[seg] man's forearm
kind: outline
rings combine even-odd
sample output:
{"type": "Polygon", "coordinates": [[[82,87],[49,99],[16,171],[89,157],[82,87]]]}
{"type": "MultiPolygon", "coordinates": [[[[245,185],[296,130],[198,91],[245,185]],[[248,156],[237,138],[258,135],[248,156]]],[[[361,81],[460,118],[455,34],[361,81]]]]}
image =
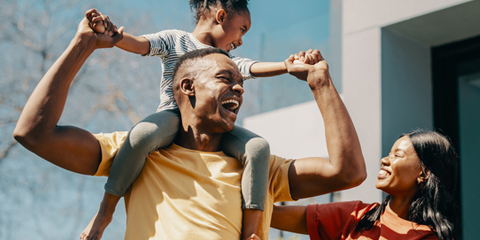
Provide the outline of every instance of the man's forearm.
{"type": "Polygon", "coordinates": [[[292,163],[289,169],[289,182],[291,197],[295,199],[310,197],[341,190],[353,187],[359,184],[365,179],[366,175],[365,165],[358,138],[351,119],[344,104],[336,90],[331,79],[328,69],[328,65],[323,59],[320,53],[318,52],[319,61],[315,65],[300,64],[293,64],[294,56],[290,56],[285,62],[291,74],[302,80],[307,80],[323,118],[325,126],[326,139],[328,151],[330,159],[315,157],[298,159],[292,163]]]}
{"type": "Polygon", "coordinates": [[[71,82],[85,61],[94,49],[90,47],[88,41],[79,37],[75,37],[64,52],[50,68],[41,80],[33,92],[26,104],[18,121],[15,131],[18,135],[19,132],[27,132],[30,136],[34,137],[43,135],[51,131],[53,131],[63,111],[71,82]]]}
{"type": "Polygon", "coordinates": [[[76,74],[95,48],[91,38],[79,36],[78,34],[70,43],[66,50],[52,66],[41,80],[35,89],[27,102],[17,123],[14,133],[15,139],[25,147],[39,156],[65,169],[79,173],[86,174],[93,174],[98,166],[101,151],[98,142],[91,133],[82,129],[71,127],[62,127],[57,125],[63,111],[71,83],[76,74]]]}
{"type": "Polygon", "coordinates": [[[340,179],[344,179],[346,189],[358,185],[366,178],[366,168],[359,140],[354,126],[350,116],[343,102],[335,88],[331,79],[327,71],[327,81],[320,85],[310,85],[317,104],[322,114],[324,121],[327,143],[327,147],[332,166],[337,169],[340,179]]]}
{"type": "Polygon", "coordinates": [[[274,209],[272,215],[271,227],[281,230],[297,233],[304,234],[308,234],[307,222],[306,211],[306,206],[278,206],[274,205],[274,209]]]}
{"type": "Polygon", "coordinates": [[[256,62],[251,66],[250,70],[251,74],[255,77],[268,77],[275,76],[287,73],[287,69],[284,63],[285,62],[256,62]]]}

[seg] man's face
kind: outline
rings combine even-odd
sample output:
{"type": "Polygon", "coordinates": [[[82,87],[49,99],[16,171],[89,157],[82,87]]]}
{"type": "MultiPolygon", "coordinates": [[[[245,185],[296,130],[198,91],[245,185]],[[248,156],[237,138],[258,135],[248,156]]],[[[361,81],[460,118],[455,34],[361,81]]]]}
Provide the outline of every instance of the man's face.
{"type": "Polygon", "coordinates": [[[211,133],[221,133],[233,130],[234,124],[243,99],[242,95],[244,91],[243,86],[243,81],[241,73],[235,63],[229,58],[222,54],[211,54],[202,58],[196,66],[195,70],[200,71],[193,83],[195,88],[195,102],[194,111],[197,119],[202,123],[197,126],[203,129],[203,131],[211,133]]]}

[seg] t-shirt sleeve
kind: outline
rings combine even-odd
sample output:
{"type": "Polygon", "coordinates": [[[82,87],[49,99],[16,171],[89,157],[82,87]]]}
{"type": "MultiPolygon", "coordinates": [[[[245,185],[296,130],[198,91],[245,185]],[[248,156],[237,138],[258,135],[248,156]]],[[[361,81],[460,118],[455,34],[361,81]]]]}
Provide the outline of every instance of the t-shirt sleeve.
{"type": "Polygon", "coordinates": [[[151,34],[141,35],[144,37],[148,40],[150,45],[150,52],[142,56],[155,56],[164,57],[168,55],[171,49],[172,49],[175,42],[175,41],[174,37],[178,35],[174,30],[166,30],[151,34]]]}
{"type": "Polygon", "coordinates": [[[288,177],[288,171],[291,164],[293,160],[289,160],[273,155],[271,157],[269,172],[269,195],[273,198],[273,202],[290,201],[294,201],[291,196],[290,191],[288,177]]]}
{"type": "Polygon", "coordinates": [[[258,234],[261,239],[268,239],[268,233],[270,228],[271,218],[273,210],[273,203],[283,201],[293,201],[290,192],[288,177],[288,171],[291,164],[293,160],[287,160],[283,158],[271,155],[270,159],[269,172],[269,181],[267,198],[265,202],[265,207],[262,218],[260,222],[259,227],[258,234]]]}
{"type": "Polygon", "coordinates": [[[353,201],[351,202],[339,202],[323,204],[315,204],[307,206],[307,224],[309,235],[312,240],[329,239],[340,239],[342,235],[347,236],[353,229],[355,225],[364,213],[376,205],[377,204],[365,204],[360,201],[353,201]]]}
{"type": "Polygon", "coordinates": [[[231,58],[239,68],[244,80],[252,79],[255,78],[251,73],[250,68],[251,70],[251,67],[254,63],[259,62],[246,58],[236,57],[232,56],[231,58]]]}
{"type": "Polygon", "coordinates": [[[125,140],[125,139],[129,132],[115,132],[113,133],[106,133],[94,134],[100,144],[102,157],[101,162],[94,176],[108,176],[112,165],[113,159],[119,149],[125,140]]]}

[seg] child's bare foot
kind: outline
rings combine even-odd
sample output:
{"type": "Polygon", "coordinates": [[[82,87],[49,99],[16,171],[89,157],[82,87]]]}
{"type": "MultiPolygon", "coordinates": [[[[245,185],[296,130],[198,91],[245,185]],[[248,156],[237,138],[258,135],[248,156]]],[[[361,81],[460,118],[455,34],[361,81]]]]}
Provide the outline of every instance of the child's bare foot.
{"type": "Polygon", "coordinates": [[[100,213],[100,211],[99,211],[84,230],[83,231],[80,236],[80,239],[85,240],[100,240],[102,236],[104,231],[112,219],[112,215],[105,215],[104,213],[100,213]]]}
{"type": "Polygon", "coordinates": [[[97,213],[80,235],[80,239],[85,240],[100,240],[106,228],[112,220],[113,214],[115,210],[117,204],[121,197],[110,194],[105,191],[104,197],[100,205],[99,210],[97,213]]]}

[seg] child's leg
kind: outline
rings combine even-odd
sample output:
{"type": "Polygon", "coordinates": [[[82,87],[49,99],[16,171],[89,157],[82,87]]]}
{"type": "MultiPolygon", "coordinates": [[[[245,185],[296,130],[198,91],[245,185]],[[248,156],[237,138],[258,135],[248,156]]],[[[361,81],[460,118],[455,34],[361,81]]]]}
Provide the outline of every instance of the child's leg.
{"type": "Polygon", "coordinates": [[[150,152],[169,145],[173,142],[179,127],[179,115],[178,110],[165,110],[149,116],[135,125],[129,133],[125,141],[119,150],[113,162],[107,182],[105,185],[105,194],[98,212],[81,235],[79,239],[100,239],[105,229],[111,221],[116,206],[118,202],[141,172],[146,158],[150,152]]]}
{"type": "Polygon", "coordinates": [[[159,148],[169,146],[173,141],[178,131],[180,120],[178,110],[163,110],[147,117],[138,123],[132,128],[123,144],[116,155],[111,168],[107,182],[105,185],[105,189],[108,193],[119,196],[123,196],[128,189],[142,171],[145,160],[149,153],[159,148]]]}
{"type": "Polygon", "coordinates": [[[260,222],[261,213],[264,209],[264,205],[267,191],[270,154],[269,144],[265,139],[241,127],[235,126],[234,130],[224,135],[222,142],[222,148],[225,153],[234,157],[241,161],[244,166],[244,170],[241,183],[242,195],[242,200],[244,212],[243,229],[242,233],[244,239],[253,233],[257,233],[259,220],[260,222]]]}

